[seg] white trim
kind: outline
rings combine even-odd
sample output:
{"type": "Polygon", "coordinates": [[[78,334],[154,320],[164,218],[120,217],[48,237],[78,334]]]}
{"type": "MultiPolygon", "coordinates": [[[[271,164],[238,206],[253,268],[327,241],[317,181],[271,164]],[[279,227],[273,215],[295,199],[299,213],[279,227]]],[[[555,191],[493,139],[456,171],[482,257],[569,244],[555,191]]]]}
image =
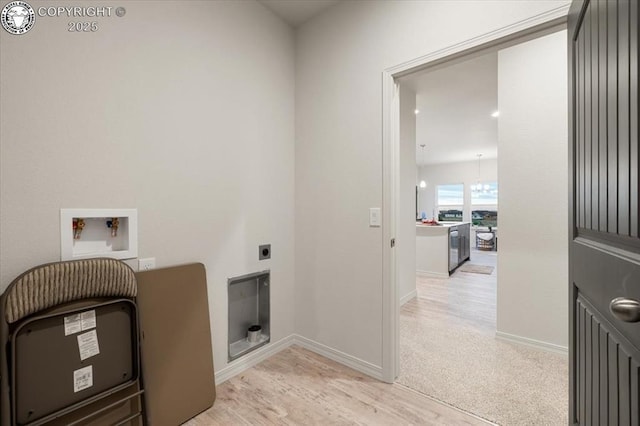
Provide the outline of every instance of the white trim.
{"type": "Polygon", "coordinates": [[[215,382],[218,385],[239,374],[294,344],[294,335],[292,334],[276,342],[270,343],[256,350],[233,361],[223,368],[215,373],[215,382]]]}
{"type": "Polygon", "coordinates": [[[382,72],[382,108],[382,172],[383,249],[382,280],[383,284],[382,299],[382,380],[393,383],[399,374],[399,313],[396,257],[389,247],[390,238],[394,238],[396,229],[395,212],[399,205],[398,194],[396,187],[399,174],[397,159],[399,152],[399,106],[396,94],[398,89],[396,78],[429,66],[467,55],[473,52],[504,43],[526,35],[552,28],[558,25],[565,25],[570,5],[568,3],[543,13],[414,59],[386,69],[382,72]]]}
{"type": "Polygon", "coordinates": [[[383,380],[382,375],[382,367],[373,364],[327,346],[299,335],[294,335],[293,343],[320,355],[330,359],[376,379],[383,380]]]}
{"type": "Polygon", "coordinates": [[[436,278],[447,279],[451,277],[448,273],[444,273],[429,271],[416,270],[416,273],[426,277],[432,278],[436,278]]]}
{"type": "Polygon", "coordinates": [[[467,54],[469,50],[481,46],[484,48],[489,47],[495,42],[501,43],[503,39],[524,31],[532,29],[544,25],[557,23],[561,24],[565,22],[570,8],[570,3],[567,4],[515,23],[450,46],[444,48],[386,69],[385,71],[395,77],[400,77],[400,74],[404,74],[414,72],[418,69],[438,60],[460,54],[460,53],[467,54]]]}
{"type": "Polygon", "coordinates": [[[415,289],[413,290],[404,296],[400,299],[400,306],[404,305],[405,304],[414,298],[418,297],[417,296],[417,290],[415,289]]]}
{"type": "Polygon", "coordinates": [[[564,346],[554,344],[524,337],[502,332],[496,330],[496,338],[514,343],[520,344],[539,349],[549,352],[560,353],[558,354],[568,355],[568,348],[564,346]]]}
{"type": "Polygon", "coordinates": [[[261,348],[241,357],[215,373],[215,383],[218,385],[247,370],[285,349],[293,345],[297,345],[346,366],[376,379],[382,380],[382,367],[370,363],[302,336],[294,334],[292,334],[276,342],[268,344],[261,348]]]}
{"type": "Polygon", "coordinates": [[[383,254],[382,273],[383,286],[382,291],[382,363],[383,371],[382,380],[388,383],[394,383],[400,371],[399,350],[399,306],[397,302],[399,298],[399,289],[397,285],[397,257],[390,243],[396,235],[396,222],[399,191],[397,190],[399,173],[399,98],[398,93],[399,87],[391,74],[384,72],[383,77],[383,149],[382,157],[383,175],[382,184],[383,234],[382,247],[383,254]]]}

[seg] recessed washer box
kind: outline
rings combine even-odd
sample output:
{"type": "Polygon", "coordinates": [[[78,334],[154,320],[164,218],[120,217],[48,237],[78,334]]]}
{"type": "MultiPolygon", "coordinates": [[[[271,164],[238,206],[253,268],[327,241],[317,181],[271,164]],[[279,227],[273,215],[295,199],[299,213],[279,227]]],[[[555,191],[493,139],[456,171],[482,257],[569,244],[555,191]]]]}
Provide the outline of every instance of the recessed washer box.
{"type": "Polygon", "coordinates": [[[228,360],[232,361],[270,342],[270,293],[269,289],[270,283],[270,270],[254,273],[228,279],[228,360]],[[248,336],[248,330],[253,326],[260,326],[260,332],[256,335],[248,336]]]}
{"type": "Polygon", "coordinates": [[[106,257],[118,259],[128,259],[137,257],[137,209],[60,209],[61,261],[100,257],[106,257]],[[81,232],[77,234],[77,224],[74,230],[74,222],[78,223],[81,219],[83,226],[81,232]],[[114,233],[113,225],[117,217],[117,229],[114,233]]]}

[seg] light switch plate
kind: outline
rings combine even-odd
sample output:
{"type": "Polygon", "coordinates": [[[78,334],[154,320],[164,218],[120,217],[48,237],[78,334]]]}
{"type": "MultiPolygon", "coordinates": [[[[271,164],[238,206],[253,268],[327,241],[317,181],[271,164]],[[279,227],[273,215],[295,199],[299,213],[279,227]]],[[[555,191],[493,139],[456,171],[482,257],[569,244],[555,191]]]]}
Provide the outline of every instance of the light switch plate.
{"type": "Polygon", "coordinates": [[[372,227],[380,227],[381,225],[381,209],[379,208],[370,208],[369,215],[369,226],[372,227]]]}

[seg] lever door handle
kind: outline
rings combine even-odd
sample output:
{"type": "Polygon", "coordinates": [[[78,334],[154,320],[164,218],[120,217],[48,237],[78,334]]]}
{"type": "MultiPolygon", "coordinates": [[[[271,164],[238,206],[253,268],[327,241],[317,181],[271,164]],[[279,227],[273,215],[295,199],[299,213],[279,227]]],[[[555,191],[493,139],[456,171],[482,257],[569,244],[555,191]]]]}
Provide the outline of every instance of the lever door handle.
{"type": "Polygon", "coordinates": [[[636,300],[622,297],[614,298],[610,303],[609,308],[612,314],[622,321],[627,322],[640,322],[640,302],[636,300]]]}

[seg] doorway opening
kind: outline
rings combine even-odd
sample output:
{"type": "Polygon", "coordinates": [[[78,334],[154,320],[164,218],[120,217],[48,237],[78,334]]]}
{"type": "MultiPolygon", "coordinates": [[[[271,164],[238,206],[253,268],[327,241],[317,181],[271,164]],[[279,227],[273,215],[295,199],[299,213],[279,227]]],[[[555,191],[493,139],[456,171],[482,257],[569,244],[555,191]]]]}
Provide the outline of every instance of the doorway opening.
{"type": "MultiPolygon", "coordinates": [[[[411,250],[397,250],[395,263],[398,301],[405,302],[398,310],[398,342],[397,379],[400,383],[471,413],[502,424],[515,424],[525,416],[543,423],[566,423],[567,362],[566,349],[547,340],[545,349],[556,349],[560,354],[540,349],[546,344],[525,346],[497,338],[534,342],[520,334],[511,334],[498,328],[498,258],[502,252],[497,245],[503,236],[507,242],[514,239],[500,228],[501,219],[513,220],[513,209],[502,215],[503,181],[507,187],[520,176],[512,170],[513,164],[499,168],[498,135],[498,86],[505,92],[511,82],[498,82],[501,52],[505,51],[506,62],[512,60],[509,50],[551,36],[566,49],[566,34],[562,27],[554,26],[436,63],[427,69],[410,70],[396,77],[398,147],[396,185],[395,226],[399,241],[407,241],[412,227],[415,242],[412,290],[407,288],[411,250]],[[471,230],[466,240],[457,239],[457,254],[468,247],[470,258],[459,265],[451,262],[452,230],[469,223],[471,230]],[[411,155],[414,170],[404,174],[403,163],[411,155]],[[415,205],[401,204],[416,194],[415,205]],[[410,130],[412,120],[415,129],[412,143],[410,130]],[[483,78],[482,66],[489,70],[483,78]],[[413,223],[406,221],[411,212],[413,223]],[[448,82],[454,87],[446,89],[448,82]]],[[[513,250],[526,247],[507,244],[506,262],[514,262],[513,250]]],[[[513,273],[503,284],[517,286],[513,273]]],[[[507,75],[518,71],[505,65],[507,75]]],[[[509,161],[515,158],[508,148],[509,161]]],[[[528,218],[521,217],[524,227],[528,218]]],[[[565,176],[567,162],[563,162],[565,176]]]]}

